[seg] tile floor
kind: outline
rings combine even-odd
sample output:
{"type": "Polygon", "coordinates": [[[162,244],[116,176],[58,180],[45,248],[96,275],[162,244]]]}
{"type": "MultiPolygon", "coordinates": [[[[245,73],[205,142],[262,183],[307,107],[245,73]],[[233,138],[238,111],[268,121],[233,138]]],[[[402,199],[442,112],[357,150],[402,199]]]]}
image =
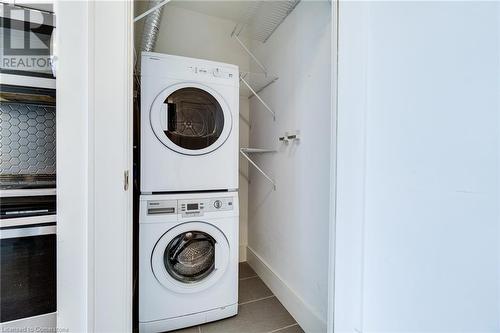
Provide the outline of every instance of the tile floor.
{"type": "Polygon", "coordinates": [[[202,325],[174,331],[176,333],[304,333],[303,331],[293,318],[248,264],[246,262],[239,265],[239,304],[238,315],[230,318],[202,325]]]}

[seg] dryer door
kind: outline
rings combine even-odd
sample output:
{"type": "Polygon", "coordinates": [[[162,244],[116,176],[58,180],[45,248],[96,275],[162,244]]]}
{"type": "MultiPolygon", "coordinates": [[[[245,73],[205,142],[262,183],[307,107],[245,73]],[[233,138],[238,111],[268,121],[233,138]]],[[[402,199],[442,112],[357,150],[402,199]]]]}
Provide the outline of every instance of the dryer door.
{"type": "Polygon", "coordinates": [[[161,92],[154,101],[150,110],[150,120],[153,131],[162,144],[174,151],[187,155],[201,155],[209,153],[220,147],[228,138],[232,129],[232,115],[228,105],[221,95],[209,87],[198,83],[183,83],[171,86],[161,92]]]}
{"type": "Polygon", "coordinates": [[[229,260],[229,244],[223,233],[216,227],[208,223],[195,221],[181,224],[167,231],[158,241],[153,250],[151,261],[152,270],[156,278],[162,285],[170,290],[181,293],[199,292],[211,286],[219,280],[227,268],[229,260]]]}

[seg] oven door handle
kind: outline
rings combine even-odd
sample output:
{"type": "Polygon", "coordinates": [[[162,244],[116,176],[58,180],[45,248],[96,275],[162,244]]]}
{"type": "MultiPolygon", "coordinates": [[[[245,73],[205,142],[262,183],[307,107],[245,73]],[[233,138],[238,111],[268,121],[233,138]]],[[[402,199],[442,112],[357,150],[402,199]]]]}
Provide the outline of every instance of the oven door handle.
{"type": "Polygon", "coordinates": [[[56,225],[52,226],[42,226],[38,227],[20,228],[6,229],[0,230],[0,239],[18,238],[25,237],[40,236],[45,235],[56,234],[56,225]]]}

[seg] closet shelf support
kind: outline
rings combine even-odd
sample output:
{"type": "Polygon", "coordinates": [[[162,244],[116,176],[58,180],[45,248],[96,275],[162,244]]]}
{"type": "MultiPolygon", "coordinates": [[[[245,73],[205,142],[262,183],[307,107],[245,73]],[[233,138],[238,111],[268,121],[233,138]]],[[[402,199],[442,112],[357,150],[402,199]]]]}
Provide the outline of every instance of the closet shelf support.
{"type": "Polygon", "coordinates": [[[258,94],[244,78],[243,76],[240,76],[240,80],[245,84],[252,93],[253,95],[251,96],[255,96],[263,105],[267,110],[268,112],[272,114],[274,121],[276,118],[275,113],[267,104],[258,94]]]}
{"type": "MultiPolygon", "coordinates": [[[[274,77],[274,78],[265,84],[261,87],[256,90],[257,95],[258,94],[269,86],[275,82],[279,79],[278,77],[274,77]]],[[[256,95],[254,94],[253,93],[248,96],[248,99],[250,99],[256,95]]]]}
{"type": "Polygon", "coordinates": [[[173,0],[165,0],[141,14],[134,18],[134,22],[136,22],[140,20],[156,10],[162,7],[171,1],[173,0]]]}
{"type": "Polygon", "coordinates": [[[270,177],[252,160],[248,154],[251,153],[273,153],[277,151],[275,150],[268,149],[250,148],[240,148],[240,153],[248,160],[250,164],[256,168],[273,186],[273,190],[276,190],[276,184],[274,180],[270,177]]]}
{"type": "Polygon", "coordinates": [[[258,59],[246,46],[241,40],[238,36],[238,35],[234,33],[234,29],[232,35],[235,38],[241,46],[250,56],[255,62],[263,71],[264,75],[268,76],[267,75],[267,70],[265,67],[258,59]]]}

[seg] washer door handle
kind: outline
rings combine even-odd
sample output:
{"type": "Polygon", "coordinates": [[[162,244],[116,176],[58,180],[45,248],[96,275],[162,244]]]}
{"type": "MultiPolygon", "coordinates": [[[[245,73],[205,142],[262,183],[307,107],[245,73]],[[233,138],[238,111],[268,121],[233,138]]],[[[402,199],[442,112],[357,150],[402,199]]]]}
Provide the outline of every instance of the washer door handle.
{"type": "Polygon", "coordinates": [[[220,246],[218,242],[215,242],[215,250],[214,257],[215,255],[214,269],[216,270],[218,269],[220,265],[220,261],[219,257],[221,252],[220,251],[220,246]]]}

